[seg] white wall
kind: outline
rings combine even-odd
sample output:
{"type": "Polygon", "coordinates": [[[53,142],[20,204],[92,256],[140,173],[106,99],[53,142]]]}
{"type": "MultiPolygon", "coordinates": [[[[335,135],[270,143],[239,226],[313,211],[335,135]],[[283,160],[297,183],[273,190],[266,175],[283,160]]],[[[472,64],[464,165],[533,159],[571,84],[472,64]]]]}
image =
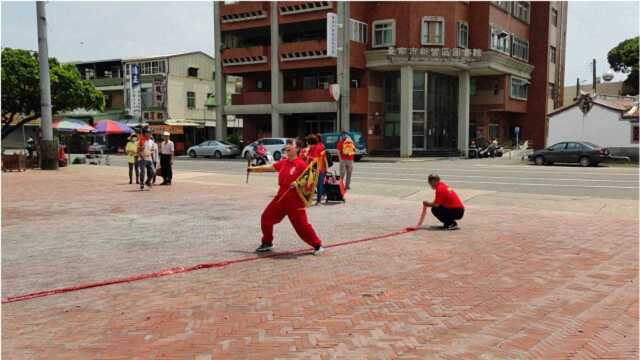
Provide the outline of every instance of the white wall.
{"type": "Polygon", "coordinates": [[[167,109],[170,118],[175,119],[184,119],[204,121],[210,121],[215,120],[215,111],[210,110],[205,107],[206,97],[207,93],[215,93],[215,88],[213,78],[213,59],[203,54],[197,53],[192,54],[169,57],[169,69],[167,89],[168,96],[167,109]],[[187,109],[187,91],[195,92],[196,96],[196,100],[195,109],[187,109]],[[194,67],[198,68],[198,78],[188,76],[188,67],[194,67]]]}
{"type": "Polygon", "coordinates": [[[630,121],[621,119],[621,112],[612,110],[595,104],[591,110],[584,116],[578,105],[560,113],[550,116],[547,146],[563,141],[587,141],[605,147],[636,147],[639,145],[631,143],[631,137],[632,127],[630,121]]]}

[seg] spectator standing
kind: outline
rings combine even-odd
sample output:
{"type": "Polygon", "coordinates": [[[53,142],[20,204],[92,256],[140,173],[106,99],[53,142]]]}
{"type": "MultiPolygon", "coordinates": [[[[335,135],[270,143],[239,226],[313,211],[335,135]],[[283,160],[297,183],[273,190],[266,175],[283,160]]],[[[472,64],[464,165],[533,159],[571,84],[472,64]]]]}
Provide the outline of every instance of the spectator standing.
{"type": "Polygon", "coordinates": [[[348,133],[343,133],[340,140],[337,144],[337,150],[339,154],[340,158],[340,177],[345,183],[346,189],[349,190],[352,176],[353,168],[354,158],[356,151],[355,145],[352,140],[347,134],[348,133]]]}
{"type": "Polygon", "coordinates": [[[136,184],[140,183],[139,182],[139,172],[137,150],[137,136],[134,132],[134,134],[130,135],[127,142],[125,150],[126,151],[129,170],[129,184],[132,184],[132,177],[135,168],[135,174],[136,184]]]}
{"type": "Polygon", "coordinates": [[[145,183],[150,189],[151,187],[151,181],[155,173],[155,170],[153,166],[153,158],[152,156],[154,143],[152,138],[150,137],[147,128],[143,132],[143,138],[144,142],[140,146],[140,141],[138,148],[138,155],[140,159],[140,189],[144,191],[144,187],[145,183]],[[145,170],[147,177],[147,181],[145,182],[145,170]]]}
{"type": "Polygon", "coordinates": [[[320,135],[312,135],[307,136],[307,142],[310,147],[308,154],[308,161],[317,160],[318,164],[318,179],[316,193],[317,193],[316,204],[317,206],[321,201],[324,194],[324,181],[328,167],[326,156],[325,148],[321,141],[320,135]]]}
{"type": "Polygon", "coordinates": [[[159,161],[159,150],[158,145],[155,141],[155,139],[153,135],[149,138],[153,141],[152,152],[152,159],[154,171],[153,179],[152,182],[154,186],[156,183],[157,169],[158,169],[157,165],[159,161]]]}
{"type": "Polygon", "coordinates": [[[160,165],[161,163],[163,182],[159,185],[171,185],[172,179],[172,165],[175,159],[175,147],[174,143],[170,139],[170,133],[165,131],[163,134],[163,140],[160,147],[160,165]]]}

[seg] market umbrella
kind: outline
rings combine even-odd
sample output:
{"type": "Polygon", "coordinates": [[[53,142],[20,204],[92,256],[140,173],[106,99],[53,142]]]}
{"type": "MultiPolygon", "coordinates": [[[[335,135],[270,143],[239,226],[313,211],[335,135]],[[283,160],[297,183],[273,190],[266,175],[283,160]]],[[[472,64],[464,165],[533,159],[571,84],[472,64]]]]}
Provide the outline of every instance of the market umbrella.
{"type": "Polygon", "coordinates": [[[112,134],[129,134],[133,132],[133,129],[126,125],[120,122],[112,120],[99,120],[95,125],[95,130],[97,133],[112,134]]]}
{"type": "Polygon", "coordinates": [[[89,133],[96,132],[94,128],[83,121],[78,119],[67,118],[56,122],[52,124],[53,129],[55,129],[61,132],[70,132],[89,133]]]}

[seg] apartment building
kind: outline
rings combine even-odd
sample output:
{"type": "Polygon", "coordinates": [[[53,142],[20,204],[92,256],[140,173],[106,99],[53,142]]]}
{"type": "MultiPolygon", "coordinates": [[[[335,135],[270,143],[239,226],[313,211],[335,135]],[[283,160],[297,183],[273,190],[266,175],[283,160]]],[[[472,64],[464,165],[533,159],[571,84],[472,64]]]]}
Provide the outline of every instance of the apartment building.
{"type": "Polygon", "coordinates": [[[242,78],[242,91],[232,96],[232,104],[218,107],[218,114],[234,114],[244,118],[243,134],[246,142],[261,136],[299,136],[312,131],[358,130],[363,134],[371,151],[397,153],[403,156],[426,154],[465,153],[471,139],[484,138],[510,143],[518,126],[520,138],[528,140],[536,147],[544,146],[547,128],[547,112],[562,105],[567,11],[567,2],[400,2],[365,2],[296,1],[292,2],[239,2],[214,4],[215,38],[218,42],[216,67],[222,72],[220,87],[228,75],[242,78]],[[334,41],[326,39],[329,13],[337,15],[337,50],[334,41]],[[328,90],[331,84],[340,84],[341,101],[334,101],[328,90]]]}

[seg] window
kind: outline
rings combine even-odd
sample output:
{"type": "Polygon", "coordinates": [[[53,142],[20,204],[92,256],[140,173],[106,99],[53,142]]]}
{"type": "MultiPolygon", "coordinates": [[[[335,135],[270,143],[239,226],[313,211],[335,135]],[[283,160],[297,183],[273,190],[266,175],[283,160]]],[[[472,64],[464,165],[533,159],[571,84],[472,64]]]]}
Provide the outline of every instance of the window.
{"type": "Polygon", "coordinates": [[[157,113],[157,119],[159,120],[163,120],[164,118],[164,114],[162,113],[157,113]]]}
{"type": "Polygon", "coordinates": [[[95,79],[95,70],[93,69],[88,68],[86,69],[85,70],[85,79],[95,79]]]}
{"type": "Polygon", "coordinates": [[[444,18],[442,17],[427,16],[422,18],[421,43],[423,45],[444,45],[444,18]]]}
{"type": "Polygon", "coordinates": [[[513,36],[512,43],[512,56],[518,59],[528,62],[529,52],[529,44],[526,40],[513,36]]]}
{"type": "Polygon", "coordinates": [[[632,125],[632,143],[636,144],[639,143],[639,125],[635,124],[637,125],[632,125]]]}
{"type": "Polygon", "coordinates": [[[550,147],[551,150],[556,151],[560,151],[565,149],[566,143],[562,142],[564,143],[559,143],[554,145],[550,147]]]}
{"type": "Polygon", "coordinates": [[[191,77],[198,77],[198,68],[193,67],[189,67],[188,70],[188,76],[191,77]]]}
{"type": "Polygon", "coordinates": [[[475,78],[471,78],[470,81],[470,96],[475,96],[477,93],[477,81],[475,78]]]}
{"type": "Polygon", "coordinates": [[[389,19],[391,20],[379,20],[373,22],[373,47],[386,47],[395,45],[395,20],[389,19]]]}
{"type": "Polygon", "coordinates": [[[554,99],[555,95],[555,85],[551,83],[548,84],[549,92],[548,97],[552,99],[554,99]]]}
{"type": "Polygon", "coordinates": [[[518,1],[513,3],[513,15],[514,17],[523,21],[527,23],[529,23],[530,17],[530,2],[526,1],[518,1]]]}
{"type": "Polygon", "coordinates": [[[523,79],[511,76],[510,81],[511,79],[510,94],[511,98],[523,100],[527,100],[528,90],[528,81],[523,79]]]}
{"type": "Polygon", "coordinates": [[[556,48],[554,46],[550,46],[550,53],[549,51],[550,57],[550,63],[556,64],[556,48]]]}
{"type": "Polygon", "coordinates": [[[495,26],[491,26],[490,31],[491,31],[490,42],[490,48],[504,53],[509,54],[510,34],[507,32],[495,26]]]}
{"type": "Polygon", "coordinates": [[[556,27],[558,26],[558,12],[556,9],[552,8],[551,11],[551,24],[556,27]]]}
{"type": "Polygon", "coordinates": [[[511,8],[511,1],[494,1],[493,4],[498,7],[507,12],[510,12],[511,8]]]}
{"type": "Polygon", "coordinates": [[[143,115],[143,117],[145,120],[149,120],[149,114],[148,112],[144,112],[143,115]]]}
{"type": "Polygon", "coordinates": [[[569,151],[578,151],[582,150],[582,146],[580,144],[573,142],[569,142],[571,143],[567,143],[566,150],[569,151]]]}
{"type": "Polygon", "coordinates": [[[367,44],[368,24],[352,19],[350,20],[351,32],[351,41],[360,42],[358,43],[367,44]]]}
{"type": "Polygon", "coordinates": [[[191,109],[195,109],[195,104],[196,100],[195,96],[195,92],[188,91],[187,94],[187,108],[191,109]]]}
{"type": "Polygon", "coordinates": [[[469,30],[468,23],[464,22],[458,22],[458,35],[457,46],[463,48],[468,48],[468,44],[469,30]]]}

